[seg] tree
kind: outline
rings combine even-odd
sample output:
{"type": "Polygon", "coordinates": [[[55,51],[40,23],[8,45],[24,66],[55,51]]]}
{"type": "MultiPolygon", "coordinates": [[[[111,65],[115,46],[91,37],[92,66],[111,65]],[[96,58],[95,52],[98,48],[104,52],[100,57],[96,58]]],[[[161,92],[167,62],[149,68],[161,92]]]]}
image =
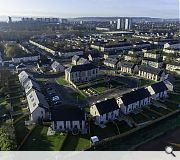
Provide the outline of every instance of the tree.
{"type": "Polygon", "coordinates": [[[4,128],[0,128],[0,150],[3,151],[11,151],[16,150],[16,145],[15,140],[14,136],[15,138],[13,131],[14,129],[9,125],[5,126],[2,127],[4,128]]]}

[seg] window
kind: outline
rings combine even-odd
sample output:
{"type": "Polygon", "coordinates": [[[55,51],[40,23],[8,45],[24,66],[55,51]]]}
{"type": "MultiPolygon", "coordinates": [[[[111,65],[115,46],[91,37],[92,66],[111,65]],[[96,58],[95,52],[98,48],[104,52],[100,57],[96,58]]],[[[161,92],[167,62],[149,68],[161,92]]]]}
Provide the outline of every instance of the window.
{"type": "Polygon", "coordinates": [[[57,123],[58,122],[54,121],[54,129],[57,129],[57,123]]]}
{"type": "Polygon", "coordinates": [[[34,98],[32,98],[31,101],[32,103],[34,100],[34,98]]]}
{"type": "Polygon", "coordinates": [[[32,94],[28,97],[32,98],[34,96],[32,94]]]}
{"type": "Polygon", "coordinates": [[[33,105],[34,108],[36,106],[36,102],[34,102],[33,105]]]}

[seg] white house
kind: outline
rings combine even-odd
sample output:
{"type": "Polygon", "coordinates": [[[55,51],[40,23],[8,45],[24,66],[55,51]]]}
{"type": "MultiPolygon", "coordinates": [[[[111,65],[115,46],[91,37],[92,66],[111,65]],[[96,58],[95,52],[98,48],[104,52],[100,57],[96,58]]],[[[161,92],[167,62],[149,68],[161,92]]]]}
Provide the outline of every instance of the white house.
{"type": "Polygon", "coordinates": [[[170,62],[172,63],[167,63],[166,66],[166,70],[170,71],[174,71],[173,72],[177,70],[179,70],[180,72],[180,63],[176,62],[170,62]]]}
{"type": "Polygon", "coordinates": [[[151,95],[148,90],[144,88],[139,88],[141,89],[138,89],[122,95],[121,97],[117,98],[117,102],[119,106],[121,111],[125,114],[128,114],[140,108],[142,108],[142,107],[147,105],[151,103],[150,102],[151,95]]]}
{"type": "Polygon", "coordinates": [[[22,63],[16,66],[16,72],[19,73],[19,72],[27,69],[25,64],[22,63]]]}
{"type": "Polygon", "coordinates": [[[25,90],[25,93],[27,94],[32,90],[30,89],[34,89],[40,92],[41,92],[41,89],[39,84],[34,80],[29,77],[24,83],[23,86],[25,90]]]}
{"type": "Polygon", "coordinates": [[[34,41],[35,40],[29,40],[29,44],[30,43],[48,52],[54,55],[56,55],[57,52],[54,50],[45,46],[44,45],[34,41]]]}
{"type": "Polygon", "coordinates": [[[156,83],[155,83],[150,86],[147,87],[148,91],[150,92],[151,96],[152,99],[157,100],[161,98],[166,98],[167,96],[167,91],[168,89],[163,81],[160,82],[156,83]]]}
{"type": "Polygon", "coordinates": [[[66,50],[58,51],[59,58],[60,57],[64,58],[62,57],[66,58],[69,58],[74,56],[75,55],[82,56],[83,55],[83,51],[79,49],[73,49],[69,50],[66,50]]]}
{"type": "Polygon", "coordinates": [[[119,67],[121,72],[124,73],[133,74],[134,73],[138,73],[138,68],[137,64],[128,62],[119,62],[118,67],[119,67]]]}
{"type": "Polygon", "coordinates": [[[159,52],[151,52],[145,51],[144,53],[144,57],[147,58],[155,59],[159,59],[161,56],[159,52]]]}
{"type": "Polygon", "coordinates": [[[38,122],[44,119],[50,118],[48,116],[48,112],[49,106],[43,94],[36,90],[32,89],[26,97],[27,97],[28,105],[30,111],[31,117],[31,121],[38,122]]]}
{"type": "Polygon", "coordinates": [[[90,107],[90,113],[94,120],[96,125],[99,125],[107,123],[109,121],[115,120],[115,119],[119,118],[119,107],[115,99],[116,98],[111,98],[113,99],[109,99],[99,102],[98,102],[90,107]]]}
{"type": "Polygon", "coordinates": [[[139,68],[138,76],[143,77],[141,78],[149,79],[155,81],[159,81],[161,78],[162,77],[165,75],[164,71],[158,68],[151,67],[149,66],[141,65],[139,68]]]}
{"type": "Polygon", "coordinates": [[[80,56],[76,55],[75,54],[72,58],[72,63],[73,65],[77,65],[77,63],[80,58],[80,56]]]}
{"type": "Polygon", "coordinates": [[[164,45],[164,49],[169,49],[167,48],[176,49],[180,49],[180,42],[173,42],[171,43],[165,43],[164,45]]]}
{"type": "Polygon", "coordinates": [[[53,130],[58,131],[71,131],[76,134],[80,132],[82,134],[86,134],[88,126],[86,120],[86,115],[84,111],[79,108],[63,108],[56,110],[52,110],[51,115],[52,126],[51,124],[53,130]]]}
{"type": "Polygon", "coordinates": [[[89,61],[93,61],[96,62],[100,60],[101,60],[101,56],[97,53],[90,53],[88,56],[89,61]]]}
{"type": "Polygon", "coordinates": [[[20,72],[18,76],[19,78],[19,80],[22,86],[23,86],[24,83],[29,77],[32,78],[34,77],[25,71],[21,71],[23,72],[20,72]]]}
{"type": "Polygon", "coordinates": [[[88,64],[78,65],[72,66],[65,70],[65,78],[69,83],[80,82],[90,81],[91,80],[97,78],[97,77],[99,74],[99,67],[94,66],[94,65],[90,63],[88,64]]]}
{"type": "Polygon", "coordinates": [[[86,59],[82,57],[77,61],[77,65],[89,64],[90,62],[86,59]]]}
{"type": "Polygon", "coordinates": [[[52,70],[55,72],[64,72],[65,68],[65,67],[58,62],[56,61],[54,61],[51,65],[52,70]]]}
{"type": "Polygon", "coordinates": [[[119,60],[115,58],[114,59],[112,58],[108,58],[104,60],[104,65],[108,67],[115,68],[113,69],[117,68],[117,63],[118,65],[119,60]]]}
{"type": "Polygon", "coordinates": [[[29,62],[35,62],[39,60],[40,59],[40,55],[36,54],[32,55],[34,54],[30,54],[26,53],[28,54],[24,56],[20,56],[14,57],[12,58],[12,62],[18,64],[16,63],[29,62]]]}
{"type": "Polygon", "coordinates": [[[161,60],[159,60],[151,58],[143,58],[142,63],[142,65],[146,65],[156,68],[162,68],[163,64],[163,61],[161,60]]]}
{"type": "Polygon", "coordinates": [[[140,60],[141,60],[140,56],[136,54],[128,54],[124,56],[124,59],[125,61],[136,62],[140,60]]]}

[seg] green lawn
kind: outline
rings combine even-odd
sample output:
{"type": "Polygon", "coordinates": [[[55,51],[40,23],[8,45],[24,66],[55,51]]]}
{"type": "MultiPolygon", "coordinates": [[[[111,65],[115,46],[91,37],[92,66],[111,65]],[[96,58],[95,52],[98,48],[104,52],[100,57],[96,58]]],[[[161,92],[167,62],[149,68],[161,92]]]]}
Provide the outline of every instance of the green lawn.
{"type": "Polygon", "coordinates": [[[100,140],[110,137],[114,136],[119,134],[118,131],[117,127],[111,122],[107,123],[105,128],[101,128],[98,126],[96,126],[92,121],[90,124],[90,132],[91,136],[97,136],[100,140]]]}
{"type": "Polygon", "coordinates": [[[62,145],[66,137],[66,134],[62,135],[59,134],[61,133],[51,136],[47,136],[47,133],[48,127],[44,126],[40,126],[38,125],[33,131],[24,144],[21,149],[21,150],[28,151],[57,151],[61,150],[62,145]]]}
{"type": "Polygon", "coordinates": [[[90,136],[86,135],[77,135],[75,136],[69,133],[66,138],[65,142],[62,148],[63,151],[79,151],[84,150],[84,149],[89,147],[90,145],[90,136]]]}
{"type": "Polygon", "coordinates": [[[117,120],[114,122],[118,125],[120,133],[123,133],[128,131],[132,129],[134,128],[132,127],[131,127],[124,121],[120,121],[120,122],[117,120]]]}
{"type": "Polygon", "coordinates": [[[138,124],[146,122],[150,120],[152,120],[146,117],[140,113],[134,114],[135,113],[131,113],[129,116],[138,124]]]}
{"type": "Polygon", "coordinates": [[[167,101],[163,102],[159,102],[163,104],[168,108],[169,108],[173,110],[177,110],[179,108],[177,104],[176,103],[168,102],[170,101],[167,101]]]}
{"type": "Polygon", "coordinates": [[[146,109],[147,108],[143,108],[142,114],[143,113],[148,116],[152,119],[156,119],[160,117],[160,116],[151,111],[146,109]]]}
{"type": "Polygon", "coordinates": [[[28,116],[27,116],[25,117],[24,117],[17,122],[14,126],[15,127],[15,131],[16,137],[17,145],[20,145],[22,141],[32,128],[34,126],[27,126],[29,127],[25,126],[25,120],[28,120],[28,116]]]}
{"type": "Polygon", "coordinates": [[[169,96],[169,98],[167,98],[176,102],[179,102],[180,104],[180,93],[179,95],[175,94],[168,94],[169,96]]]}
{"type": "Polygon", "coordinates": [[[102,83],[101,83],[94,85],[91,86],[93,89],[99,93],[102,93],[110,89],[112,89],[118,87],[126,85],[125,84],[115,81],[110,81],[108,82],[104,83],[106,82],[102,83]]]}
{"type": "Polygon", "coordinates": [[[72,95],[73,97],[79,100],[83,100],[87,97],[85,96],[81,93],[77,91],[78,92],[73,92],[72,95]]]}
{"type": "Polygon", "coordinates": [[[153,106],[152,108],[151,106],[151,110],[152,110],[156,111],[165,115],[171,112],[169,111],[168,110],[161,107],[159,107],[153,106]]]}
{"type": "Polygon", "coordinates": [[[68,85],[69,83],[65,80],[65,76],[60,76],[62,77],[57,78],[57,81],[60,83],[58,84],[64,85],[68,85]]]}
{"type": "Polygon", "coordinates": [[[154,83],[155,82],[150,80],[144,79],[140,79],[139,82],[139,86],[145,86],[145,85],[154,83]]]}

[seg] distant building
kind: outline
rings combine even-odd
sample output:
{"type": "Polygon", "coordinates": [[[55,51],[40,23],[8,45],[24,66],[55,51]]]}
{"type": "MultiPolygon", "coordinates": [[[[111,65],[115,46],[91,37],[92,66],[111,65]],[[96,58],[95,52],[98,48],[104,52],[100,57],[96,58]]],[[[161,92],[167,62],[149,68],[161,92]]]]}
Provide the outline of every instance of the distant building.
{"type": "Polygon", "coordinates": [[[12,17],[9,16],[8,19],[8,23],[11,24],[12,22],[12,17]]]}
{"type": "Polygon", "coordinates": [[[63,24],[67,24],[68,23],[68,19],[61,19],[61,23],[63,24]]]}
{"type": "Polygon", "coordinates": [[[126,18],[125,21],[125,30],[131,30],[132,26],[132,19],[128,18],[126,18]]]}
{"type": "Polygon", "coordinates": [[[65,70],[65,79],[70,83],[78,82],[82,82],[89,81],[96,78],[98,76],[99,72],[99,68],[90,63],[88,64],[78,65],[72,66],[65,70]]]}
{"type": "Polygon", "coordinates": [[[121,19],[118,19],[117,22],[117,30],[120,30],[121,28],[121,19]]]}
{"type": "Polygon", "coordinates": [[[51,65],[52,70],[55,72],[64,72],[65,67],[58,62],[56,61],[54,61],[51,65]]]}
{"type": "Polygon", "coordinates": [[[117,68],[117,65],[119,61],[118,59],[116,59],[108,58],[104,60],[104,65],[108,67],[115,68],[113,69],[117,68]]]}

